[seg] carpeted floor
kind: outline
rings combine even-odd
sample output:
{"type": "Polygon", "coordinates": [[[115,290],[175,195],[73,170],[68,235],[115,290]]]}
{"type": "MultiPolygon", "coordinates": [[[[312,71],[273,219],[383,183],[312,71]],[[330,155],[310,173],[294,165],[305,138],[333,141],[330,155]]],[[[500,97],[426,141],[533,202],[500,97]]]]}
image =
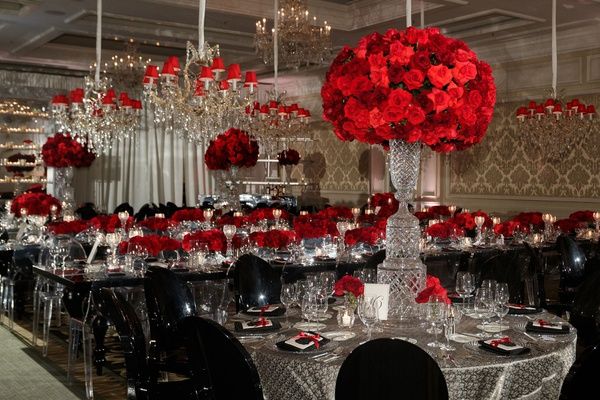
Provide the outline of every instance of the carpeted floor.
{"type": "Polygon", "coordinates": [[[39,400],[74,400],[85,398],[83,391],[77,393],[78,388],[67,386],[65,374],[49,363],[36,351],[8,331],[4,326],[0,326],[0,399],[39,400]]]}

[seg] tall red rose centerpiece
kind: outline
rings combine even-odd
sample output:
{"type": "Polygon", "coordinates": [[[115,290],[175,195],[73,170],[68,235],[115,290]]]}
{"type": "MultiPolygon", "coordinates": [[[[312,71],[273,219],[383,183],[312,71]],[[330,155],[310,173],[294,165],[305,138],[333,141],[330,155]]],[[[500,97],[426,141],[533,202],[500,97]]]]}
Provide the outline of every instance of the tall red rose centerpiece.
{"type": "Polygon", "coordinates": [[[419,29],[410,27],[402,31],[391,29],[384,34],[374,33],[362,38],[355,48],[345,47],[337,56],[330,67],[321,91],[324,111],[324,119],[332,123],[337,137],[344,141],[358,140],[365,143],[390,145],[389,168],[399,204],[398,211],[388,219],[386,231],[387,258],[378,268],[378,282],[390,284],[390,311],[393,316],[404,318],[414,310],[415,296],[425,288],[426,269],[419,256],[420,229],[417,220],[408,210],[408,202],[412,199],[418,178],[421,147],[423,143],[439,153],[465,149],[481,141],[492,118],[495,103],[496,91],[491,69],[487,63],[480,61],[464,42],[444,36],[435,28],[419,29]]]}
{"type": "Polygon", "coordinates": [[[230,209],[239,209],[239,193],[237,175],[239,168],[249,168],[255,166],[258,160],[259,148],[257,141],[253,139],[244,131],[235,128],[231,128],[211,141],[205,155],[205,163],[209,170],[219,170],[224,172],[221,178],[222,192],[227,195],[226,201],[230,209]]]}

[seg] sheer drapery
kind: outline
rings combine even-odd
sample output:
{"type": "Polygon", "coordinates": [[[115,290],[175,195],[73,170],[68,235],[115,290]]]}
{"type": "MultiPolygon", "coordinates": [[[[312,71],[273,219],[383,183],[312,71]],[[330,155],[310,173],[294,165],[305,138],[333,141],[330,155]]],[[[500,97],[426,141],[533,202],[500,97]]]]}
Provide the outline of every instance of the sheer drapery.
{"type": "Polygon", "coordinates": [[[74,183],[77,203],[88,201],[95,203],[100,210],[111,212],[119,203],[128,202],[137,210],[144,204],[149,202],[160,203],[173,202],[178,205],[183,205],[185,189],[185,201],[187,205],[195,205],[199,194],[212,193],[212,180],[203,162],[204,146],[196,146],[172,133],[168,133],[154,124],[152,112],[144,112],[140,130],[135,140],[116,141],[109,153],[100,155],[89,168],[76,171],[74,183]]]}

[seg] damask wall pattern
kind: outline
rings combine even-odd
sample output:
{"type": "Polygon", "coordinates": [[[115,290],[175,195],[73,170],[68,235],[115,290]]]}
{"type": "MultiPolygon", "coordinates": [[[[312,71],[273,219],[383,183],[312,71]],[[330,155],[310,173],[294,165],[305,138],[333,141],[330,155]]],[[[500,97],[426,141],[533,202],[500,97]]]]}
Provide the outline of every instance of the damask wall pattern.
{"type": "MultiPolygon", "coordinates": [[[[579,141],[568,157],[559,162],[543,163],[537,160],[536,154],[528,144],[528,138],[521,134],[514,112],[520,104],[516,103],[497,104],[494,117],[487,134],[482,143],[467,151],[454,153],[449,156],[448,187],[448,196],[459,195],[482,195],[504,197],[535,197],[587,199],[600,197],[600,135],[590,135],[584,140],[579,141]]],[[[600,95],[579,96],[584,103],[600,104],[600,95]]]]}

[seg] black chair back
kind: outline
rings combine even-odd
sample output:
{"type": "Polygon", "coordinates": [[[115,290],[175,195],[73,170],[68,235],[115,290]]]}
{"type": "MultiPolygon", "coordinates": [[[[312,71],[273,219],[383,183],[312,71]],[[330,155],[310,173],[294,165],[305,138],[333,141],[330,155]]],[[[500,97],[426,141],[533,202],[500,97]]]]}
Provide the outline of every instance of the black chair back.
{"type": "Polygon", "coordinates": [[[152,203],[145,203],[135,215],[134,217],[137,222],[141,221],[147,218],[155,216],[155,214],[159,212],[159,208],[156,204],[152,203]]]}
{"type": "Polygon", "coordinates": [[[572,400],[589,399],[594,398],[598,383],[598,371],[600,371],[600,343],[596,342],[596,344],[585,349],[574,364],[571,367],[563,383],[561,390],[560,400],[572,400]]]}
{"type": "Polygon", "coordinates": [[[79,215],[81,219],[85,220],[89,220],[97,216],[98,214],[93,203],[87,202],[76,210],[75,213],[79,215]]]}
{"type": "Polygon", "coordinates": [[[190,290],[186,283],[180,280],[175,273],[163,267],[150,265],[147,270],[144,285],[148,317],[152,339],[157,341],[159,348],[164,349],[172,348],[177,341],[177,327],[179,322],[187,317],[196,315],[196,309],[194,299],[190,290]]]}
{"type": "Polygon", "coordinates": [[[419,347],[405,341],[385,338],[370,341],[356,348],[346,359],[342,365],[337,378],[335,392],[335,400],[359,400],[370,399],[385,400],[400,399],[423,400],[443,400],[448,399],[448,391],[445,379],[435,360],[419,347]]]}
{"type": "Polygon", "coordinates": [[[570,322],[578,331],[578,344],[586,346],[596,343],[600,340],[600,292],[598,288],[600,284],[600,269],[595,269],[586,274],[586,278],[578,289],[575,295],[570,314],[570,322]]]}
{"type": "Polygon", "coordinates": [[[535,305],[535,306],[546,307],[547,304],[546,299],[546,293],[544,283],[544,263],[540,252],[532,247],[528,242],[522,242],[530,259],[527,271],[527,279],[529,279],[528,286],[528,290],[533,298],[529,299],[529,303],[535,305]]]}
{"type": "Polygon", "coordinates": [[[181,329],[188,341],[192,354],[203,357],[195,357],[191,361],[195,363],[194,370],[201,370],[205,372],[204,383],[208,390],[210,398],[216,400],[242,399],[247,400],[263,400],[263,394],[259,375],[250,355],[236,338],[225,328],[213,321],[197,317],[189,317],[182,321],[181,329]]]}
{"type": "Polygon", "coordinates": [[[132,217],[134,216],[134,210],[132,206],[127,202],[119,204],[115,209],[114,208],[113,214],[117,214],[120,212],[126,211],[130,214],[128,215],[132,217]]]}
{"type": "Polygon", "coordinates": [[[382,263],[385,259],[386,257],[386,253],[385,249],[378,251],[372,255],[368,258],[365,264],[365,268],[370,269],[376,269],[378,265],[382,263]]]}
{"type": "Polygon", "coordinates": [[[274,270],[268,262],[259,257],[249,254],[244,254],[238,258],[234,271],[234,292],[237,311],[243,311],[254,306],[262,306],[270,304],[276,304],[280,302],[281,283],[279,274],[274,270]]]}
{"type": "Polygon", "coordinates": [[[125,365],[127,380],[127,399],[133,399],[146,398],[140,393],[140,389],[147,386],[149,379],[149,373],[146,362],[146,348],[145,339],[142,326],[133,308],[126,300],[123,296],[105,287],[94,293],[96,303],[101,314],[114,325],[118,333],[125,360],[125,365]]]}
{"type": "Polygon", "coordinates": [[[561,268],[561,287],[564,289],[573,289],[580,285],[583,280],[585,270],[586,258],[585,254],[576,242],[570,237],[565,235],[560,235],[557,240],[558,249],[561,255],[561,259],[562,263],[561,268]]]}

